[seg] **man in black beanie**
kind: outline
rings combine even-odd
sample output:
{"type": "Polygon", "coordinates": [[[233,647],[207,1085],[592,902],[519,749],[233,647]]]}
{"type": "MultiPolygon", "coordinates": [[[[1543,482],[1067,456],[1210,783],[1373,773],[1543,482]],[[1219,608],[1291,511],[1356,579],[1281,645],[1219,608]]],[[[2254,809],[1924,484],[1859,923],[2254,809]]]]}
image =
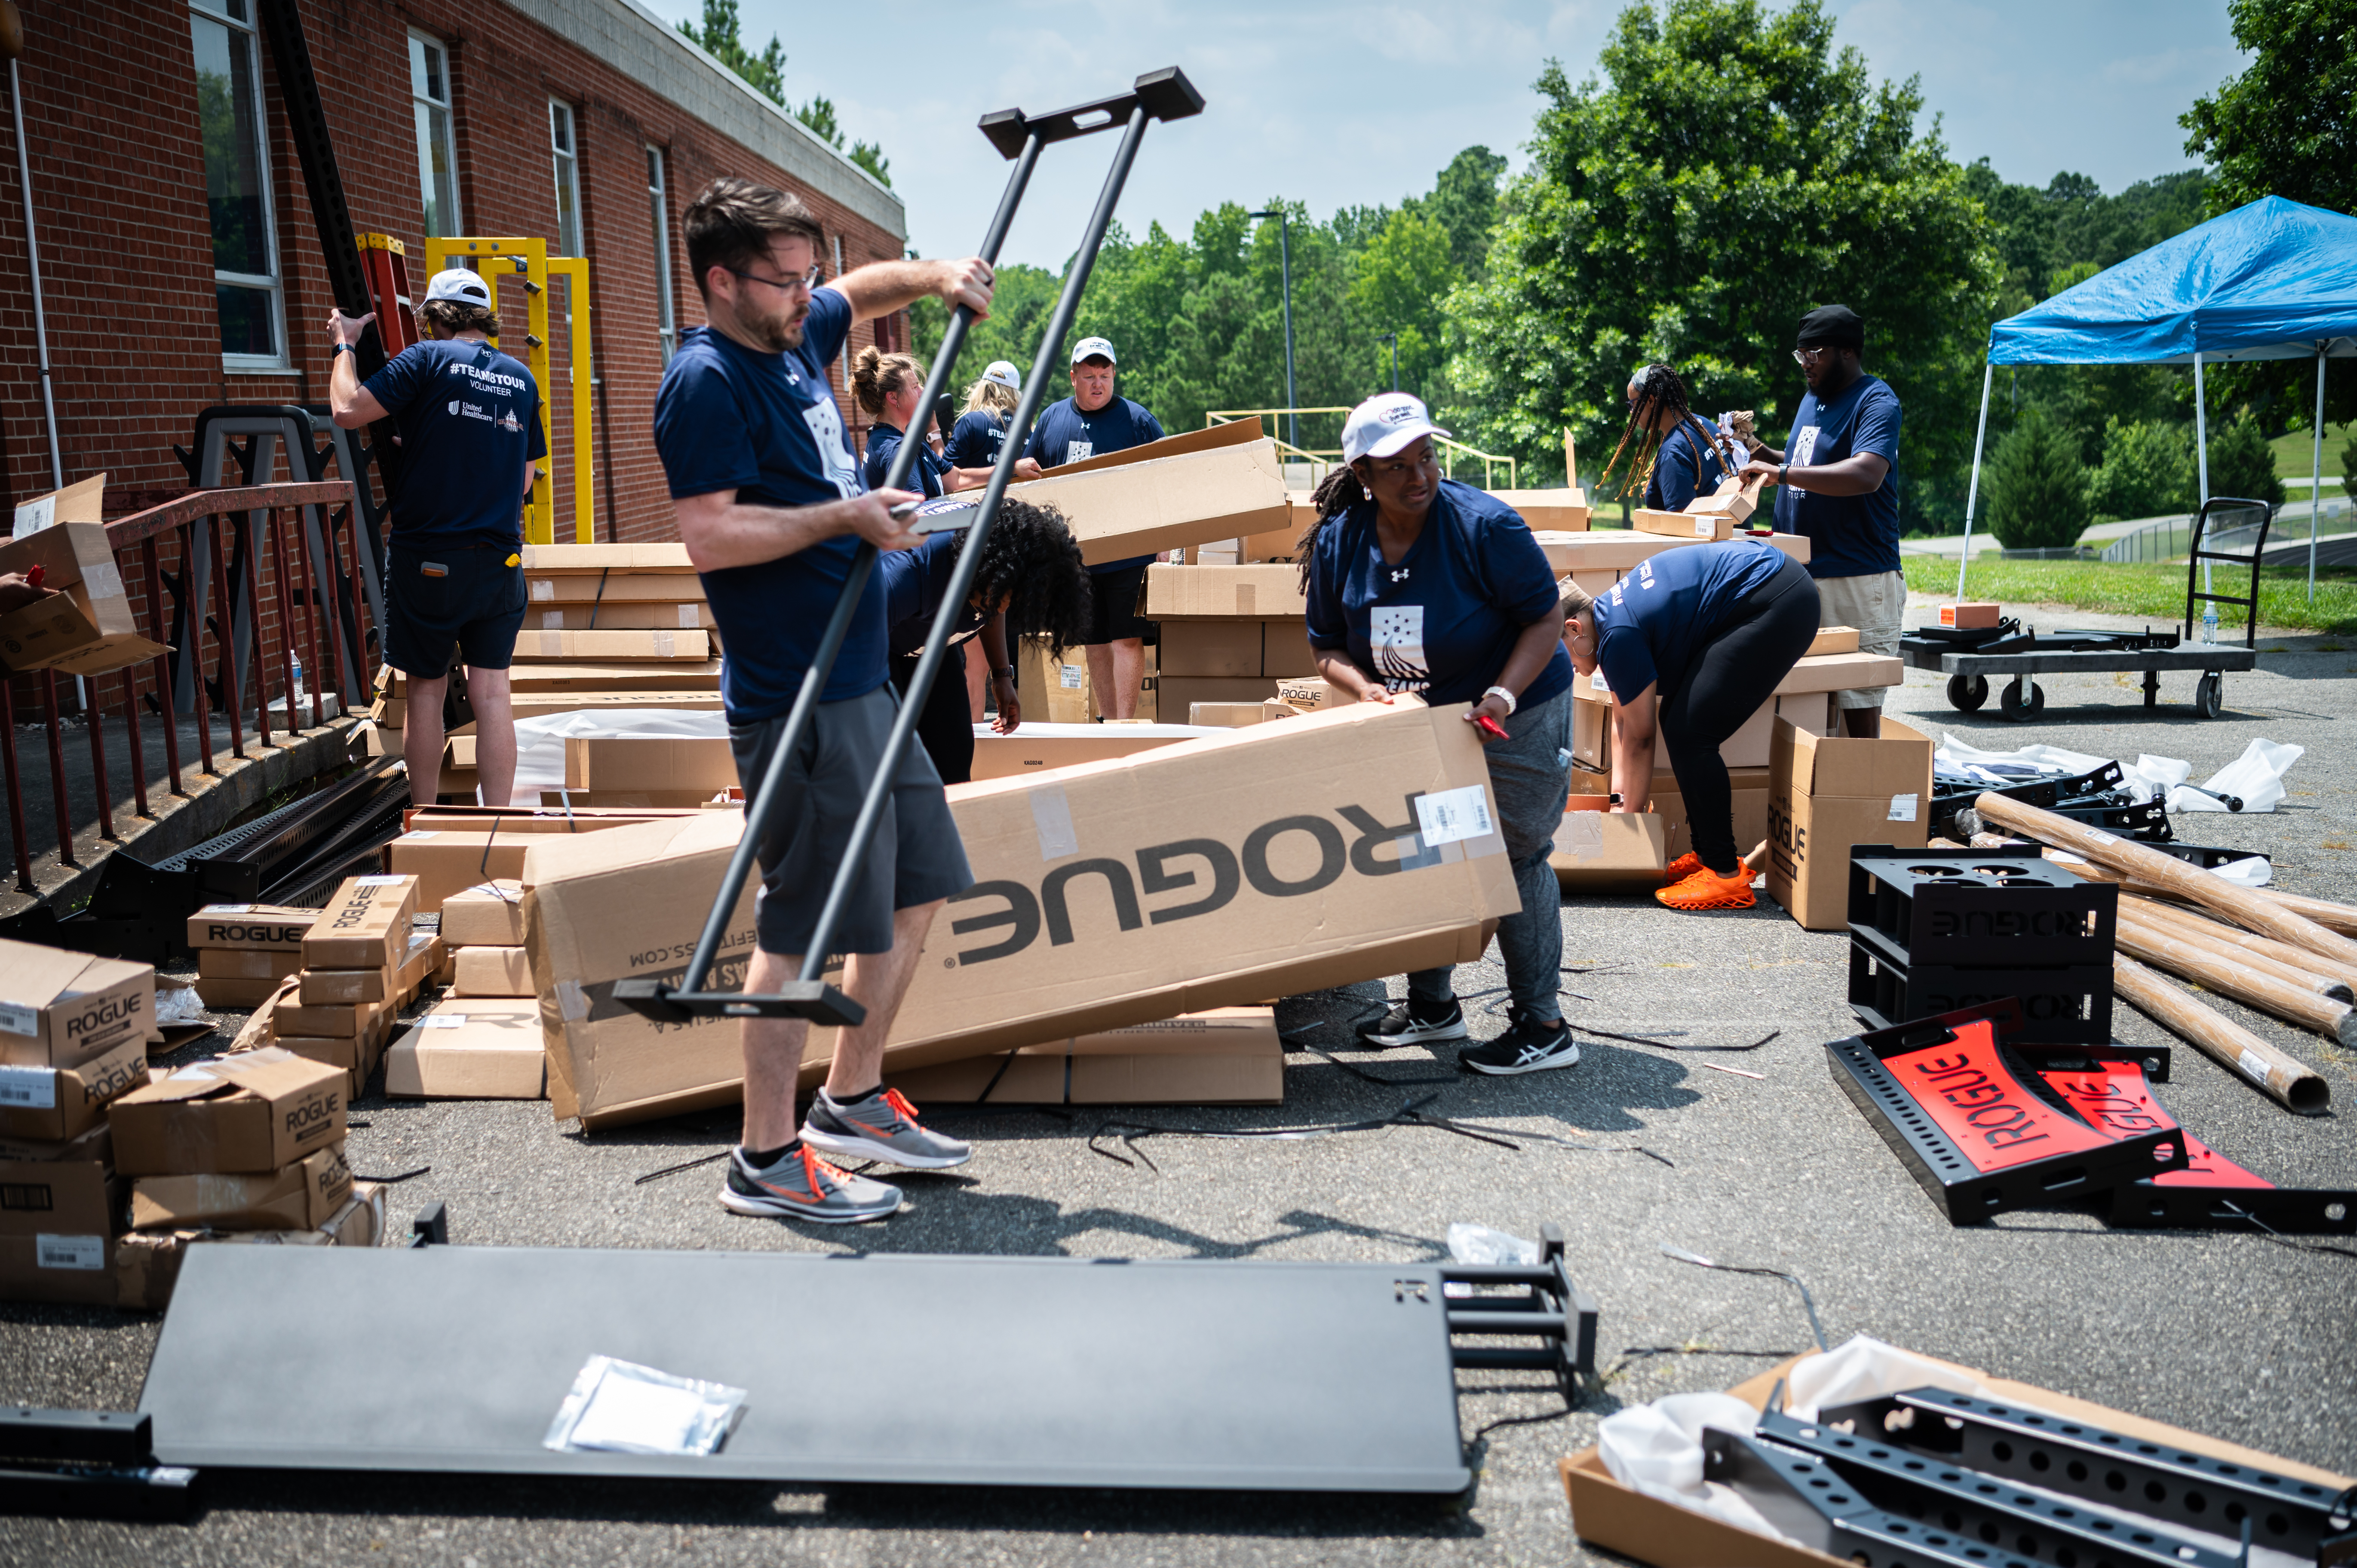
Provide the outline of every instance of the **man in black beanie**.
{"type": "MultiPolygon", "coordinates": [[[[1759,446],[1744,472],[1779,485],[1775,528],[1811,538],[1813,553],[1808,568],[1819,589],[1822,625],[1853,627],[1859,634],[1859,651],[1897,656],[1907,595],[1899,557],[1897,462],[1901,422],[1900,400],[1887,383],[1861,369],[1865,323],[1845,305],[1830,305],[1812,310],[1801,320],[1794,352],[1807,383],[1785,450],[1759,446]]],[[[1846,734],[1869,737],[1878,735],[1883,690],[1870,688],[1836,693],[1846,734]]]]}

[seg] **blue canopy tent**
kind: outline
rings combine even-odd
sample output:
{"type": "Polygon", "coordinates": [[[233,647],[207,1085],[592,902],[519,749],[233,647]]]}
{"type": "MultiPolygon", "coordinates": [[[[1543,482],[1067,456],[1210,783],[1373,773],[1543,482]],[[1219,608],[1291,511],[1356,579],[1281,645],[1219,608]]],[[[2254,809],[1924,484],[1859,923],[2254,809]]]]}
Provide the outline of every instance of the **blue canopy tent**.
{"type": "MultiPolygon", "coordinates": [[[[2194,371],[2200,499],[2209,500],[2202,371],[2207,363],[2315,357],[2317,368],[2314,506],[2320,510],[2323,379],[2326,358],[2357,356],[2357,218],[2269,196],[2201,224],[1992,327],[1967,505],[1964,556],[1956,593],[1962,598],[1994,369],[1997,365],[2190,363],[2194,371]]],[[[2316,526],[2310,521],[2309,596],[2313,598],[2316,526]]]]}

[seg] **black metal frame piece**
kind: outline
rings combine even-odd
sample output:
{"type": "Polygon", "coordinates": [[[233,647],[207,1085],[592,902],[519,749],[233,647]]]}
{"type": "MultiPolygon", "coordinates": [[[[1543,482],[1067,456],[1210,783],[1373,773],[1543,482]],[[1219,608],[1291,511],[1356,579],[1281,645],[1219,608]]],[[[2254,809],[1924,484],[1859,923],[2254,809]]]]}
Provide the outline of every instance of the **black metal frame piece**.
{"type": "MultiPolygon", "coordinates": [[[[993,521],[1073,318],[1149,119],[1177,120],[1201,113],[1204,101],[1177,67],[1139,76],[1130,92],[1033,118],[1012,109],[984,116],[981,130],[1015,166],[979,254],[994,264],[1043,146],[1121,125],[1122,140],[1065,281],[972,528],[870,786],[795,980],[769,994],[705,989],[736,902],[782,790],[783,779],[847,634],[850,619],[872,574],[877,552],[862,541],[773,755],[773,761],[747,811],[747,828],[732,857],[692,958],[676,988],[653,979],[618,983],[615,999],[658,1021],[682,1022],[697,1015],[792,1017],[851,1026],[866,1018],[863,1006],[823,980],[835,928],[888,798],[889,785],[942,660],[951,626],[962,612],[993,521]]],[[[973,316],[960,306],[931,369],[920,406],[931,407],[947,386],[973,316]]],[[[918,443],[908,442],[897,453],[883,488],[899,489],[916,457],[918,443]]]]}
{"type": "Polygon", "coordinates": [[[2194,607],[2198,601],[2241,606],[2245,609],[2245,649],[2255,650],[2260,562],[2274,516],[2274,508],[2265,501],[2243,498],[2212,497],[2202,504],[2195,518],[2190,542],[2187,607],[2183,635],[2188,641],[2193,638],[2194,607]],[[2258,535],[2247,563],[2238,554],[2205,550],[2202,545],[2213,509],[2255,509],[2262,514],[2258,535]],[[2250,568],[2250,593],[2241,596],[2197,591],[2204,562],[2222,562],[2250,568]]]}

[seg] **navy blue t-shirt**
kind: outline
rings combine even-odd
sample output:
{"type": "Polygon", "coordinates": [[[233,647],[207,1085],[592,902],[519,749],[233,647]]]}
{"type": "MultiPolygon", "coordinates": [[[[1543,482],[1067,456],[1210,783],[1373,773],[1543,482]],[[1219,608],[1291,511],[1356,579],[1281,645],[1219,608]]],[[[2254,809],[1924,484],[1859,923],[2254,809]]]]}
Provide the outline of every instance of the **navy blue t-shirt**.
{"type": "MultiPolygon", "coordinates": [[[[888,650],[897,657],[920,652],[948,587],[958,559],[957,542],[963,533],[936,533],[915,550],[888,553],[879,557],[877,571],[885,590],[888,650]]],[[[969,605],[952,628],[949,640],[953,646],[979,633],[986,618],[980,607],[969,605]]]]}
{"type": "Polygon", "coordinates": [[[943,454],[950,467],[961,468],[986,468],[995,466],[1006,440],[1006,415],[994,410],[977,409],[963,414],[954,423],[943,454]]]}
{"type": "Polygon", "coordinates": [[[483,341],[457,338],[414,343],[363,384],[393,418],[403,442],[403,483],[392,515],[393,541],[406,545],[476,543],[521,545],[525,461],[547,456],[537,389],[528,368],[483,341]]]}
{"type": "MultiPolygon", "coordinates": [[[[864,494],[825,370],[841,349],[851,321],[850,304],[832,287],[813,293],[801,346],[780,354],[758,353],[705,327],[685,330],[657,395],[653,432],[673,499],[733,489],[742,503],[800,508],[864,494]]],[[[860,542],[845,534],[775,561],[701,573],[702,585],[726,647],[721,693],[732,724],[780,716],[792,705],[860,542]]],[[[887,680],[883,596],[871,574],[821,701],[834,702],[863,695],[887,680]]]]}
{"type": "Polygon", "coordinates": [[[1862,496],[1836,497],[1802,493],[1789,485],[1781,488],[1776,505],[1776,530],[1807,536],[1812,542],[1811,575],[1822,579],[1900,572],[1898,507],[1901,407],[1896,393],[1882,380],[1864,373],[1824,404],[1813,392],[1803,397],[1786,448],[1788,467],[1793,470],[1832,463],[1866,452],[1880,456],[1890,465],[1878,489],[1862,496]]]}
{"type": "Polygon", "coordinates": [[[1709,427],[1692,415],[1664,438],[1659,448],[1644,501],[1649,509],[1683,512],[1696,496],[1713,494],[1727,472],[1709,427]],[[1700,464],[1701,484],[1696,483],[1697,456],[1700,464]]]}
{"type": "MultiPolygon", "coordinates": [[[[883,488],[890,465],[905,437],[902,430],[880,423],[870,428],[862,476],[865,488],[870,491],[883,488]]],[[[931,451],[929,444],[920,442],[912,474],[913,485],[905,480],[902,488],[919,490],[926,499],[938,499],[942,495],[942,478],[949,466],[931,451]]]]}
{"type": "Polygon", "coordinates": [[[1598,669],[1617,700],[1628,702],[1652,684],[1664,699],[1680,690],[1696,654],[1728,615],[1747,596],[1774,578],[1785,561],[1782,552],[1765,542],[1738,540],[1669,550],[1642,562],[1594,602],[1598,669]]]}
{"type": "MultiPolygon", "coordinates": [[[[1555,579],[1543,551],[1520,516],[1491,495],[1458,482],[1443,480],[1418,538],[1396,564],[1384,563],[1377,537],[1375,503],[1368,499],[1329,520],[1318,532],[1308,593],[1307,633],[1312,648],[1346,650],[1359,671],[1392,690],[1417,693],[1435,704],[1476,701],[1494,683],[1523,629],[1547,616],[1559,600],[1555,579]]],[[[1518,709],[1547,701],[1568,688],[1574,672],[1559,639],[1545,667],[1518,697],[1518,709]]]]}
{"type": "MultiPolygon", "coordinates": [[[[1094,413],[1082,413],[1071,397],[1052,404],[1042,413],[1031,434],[1025,454],[1046,468],[1125,450],[1165,438],[1165,432],[1152,413],[1137,403],[1117,395],[1094,413]]],[[[1089,565],[1091,575],[1101,575],[1146,565],[1153,560],[1152,554],[1089,565]]]]}

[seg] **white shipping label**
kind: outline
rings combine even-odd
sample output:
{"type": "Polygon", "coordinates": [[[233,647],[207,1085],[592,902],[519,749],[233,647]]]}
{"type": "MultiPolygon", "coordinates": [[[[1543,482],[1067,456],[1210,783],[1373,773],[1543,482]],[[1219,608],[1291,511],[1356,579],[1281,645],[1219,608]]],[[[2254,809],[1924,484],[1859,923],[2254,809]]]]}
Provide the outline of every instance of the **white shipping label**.
{"type": "Polygon", "coordinates": [[[2089,829],[2086,835],[2097,843],[2110,845],[2119,842],[2116,836],[2096,830],[2089,829]]]}
{"type": "Polygon", "coordinates": [[[2239,1067],[2255,1081],[2265,1085],[2268,1079],[2269,1063],[2256,1053],[2244,1048],[2241,1051],[2238,1060],[2239,1067]]]}
{"type": "Polygon", "coordinates": [[[356,885],[364,887],[371,887],[393,886],[406,880],[406,875],[382,874],[355,878],[356,885]]]}
{"type": "Polygon", "coordinates": [[[679,626],[683,628],[696,628],[700,626],[699,607],[694,604],[682,604],[677,607],[677,617],[679,626]]]}
{"type": "Polygon", "coordinates": [[[464,1027],[468,1020],[466,1015],[447,1015],[433,1014],[417,1020],[417,1027],[424,1029],[452,1029],[464,1027]]]}
{"type": "Polygon", "coordinates": [[[1082,688],[1085,673],[1085,667],[1070,664],[1060,664],[1060,689],[1074,692],[1082,688]]]}
{"type": "Polygon", "coordinates": [[[258,906],[249,904],[214,904],[205,906],[199,910],[199,914],[242,914],[249,913],[258,906]]]}
{"type": "Polygon", "coordinates": [[[1914,792],[1891,796],[1887,820],[1893,822],[1913,822],[1918,820],[1920,796],[1914,792]]]}
{"type": "Polygon", "coordinates": [[[657,657],[671,657],[674,650],[674,639],[673,634],[666,630],[657,630],[651,633],[651,640],[657,657]]]}
{"type": "Polygon", "coordinates": [[[37,1033],[38,1025],[38,1009],[16,1003],[0,1002],[0,1031],[30,1036],[37,1033]]]}
{"type": "Polygon", "coordinates": [[[1609,692],[1609,686],[1606,676],[1600,666],[1589,676],[1589,683],[1592,690],[1599,692],[1609,692]]]}
{"type": "Polygon", "coordinates": [[[550,601],[555,599],[554,581],[550,579],[532,579],[529,583],[529,596],[533,601],[550,601]]]}
{"type": "Polygon", "coordinates": [[[1566,813],[1554,838],[1553,846],[1555,853],[1575,859],[1600,858],[1602,851],[1601,812],[1583,811],[1566,813]]]}
{"type": "Polygon", "coordinates": [[[1694,525],[1694,532],[1697,538],[1709,538],[1716,532],[1716,521],[1714,518],[1706,516],[1697,518],[1694,525]]]}
{"type": "Polygon", "coordinates": [[[52,495],[21,504],[16,509],[12,538],[22,538],[51,525],[54,521],[56,498],[52,495]]]}
{"type": "Polygon", "coordinates": [[[562,629],[564,611],[559,608],[542,611],[542,626],[544,629],[562,629]]]}
{"type": "Polygon", "coordinates": [[[561,1016],[568,1023],[578,1022],[587,1017],[590,1005],[585,991],[578,982],[569,979],[560,979],[554,984],[554,993],[561,1016]]]}
{"type": "Polygon", "coordinates": [[[1066,795],[1060,785],[1048,784],[1030,791],[1030,801],[1042,861],[1052,860],[1078,853],[1077,835],[1066,795]]]}
{"type": "Polygon", "coordinates": [[[24,1066],[0,1066],[0,1107],[48,1110],[56,1107],[57,1073],[48,1068],[24,1066]]]}
{"type": "Polygon", "coordinates": [[[105,1238],[99,1236],[66,1236],[40,1234],[37,1236],[36,1263],[38,1268],[80,1271],[99,1271],[105,1267],[105,1238]]]}
{"type": "Polygon", "coordinates": [[[1428,844],[1437,845],[1484,836],[1496,831],[1484,786],[1469,785],[1458,789],[1418,796],[1415,800],[1421,835],[1428,844]]]}
{"type": "Polygon", "coordinates": [[[83,585],[93,599],[120,599],[126,596],[118,569],[111,559],[86,567],[82,574],[83,585]]]}

